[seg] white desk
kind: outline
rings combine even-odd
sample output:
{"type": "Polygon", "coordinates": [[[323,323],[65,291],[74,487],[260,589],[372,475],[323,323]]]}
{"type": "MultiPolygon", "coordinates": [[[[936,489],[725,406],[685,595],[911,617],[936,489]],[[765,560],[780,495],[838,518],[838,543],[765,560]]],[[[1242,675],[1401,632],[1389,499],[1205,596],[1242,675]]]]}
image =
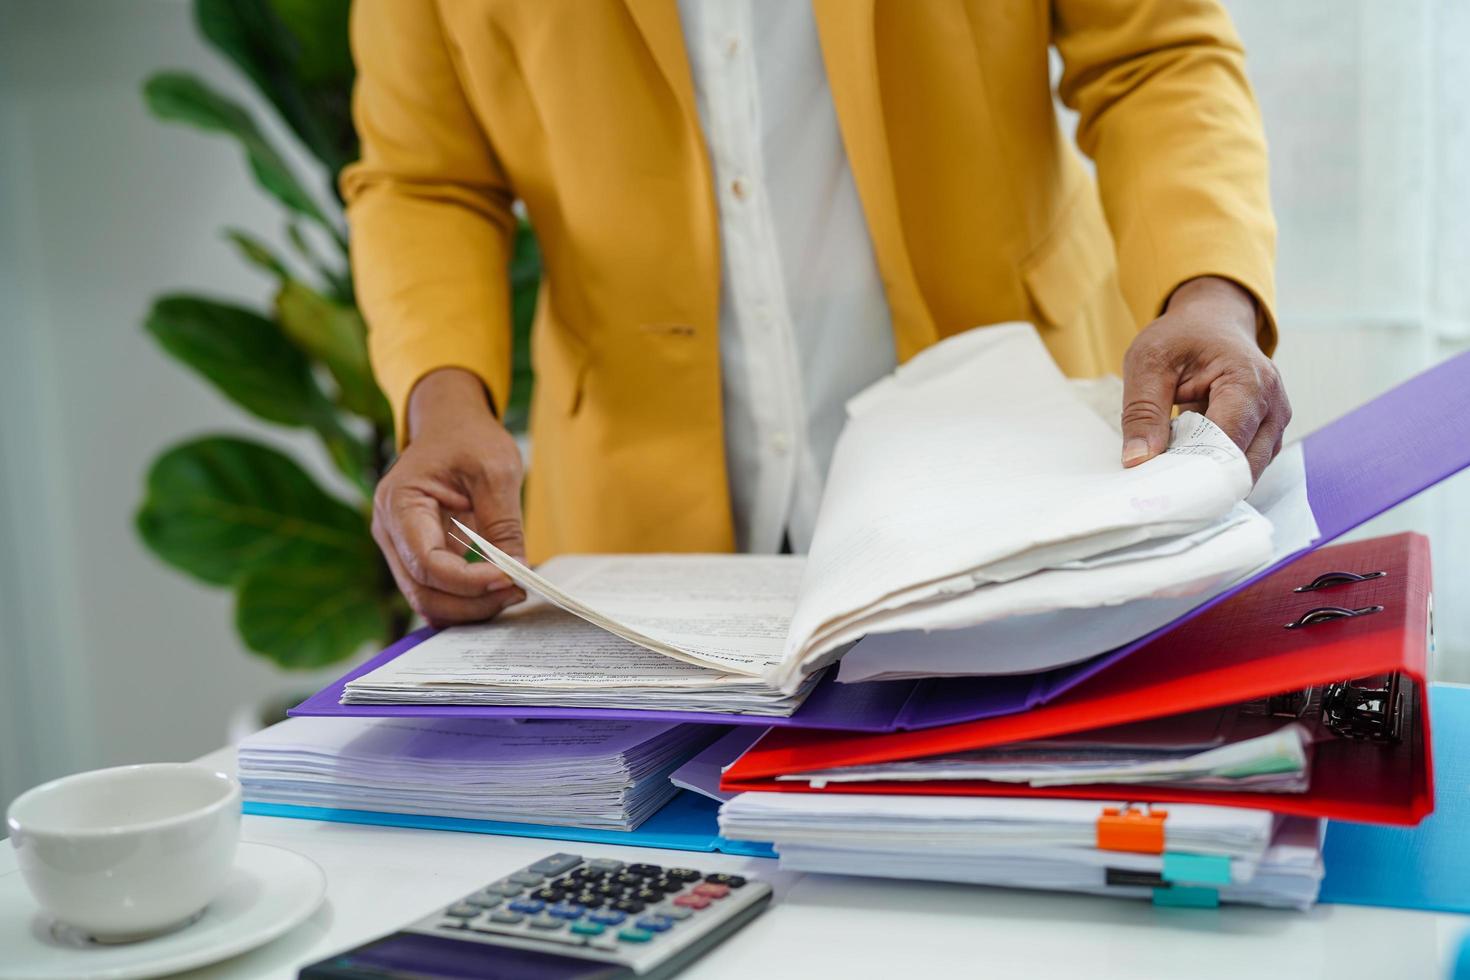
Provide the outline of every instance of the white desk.
{"type": "MultiPolygon", "coordinates": [[[[1324,905],[1307,914],[1234,907],[1212,910],[1160,909],[1142,902],[942,884],[778,873],[772,860],[470,834],[395,829],[247,816],[242,839],[290,848],[312,858],[325,870],[329,883],[326,904],[302,927],[255,951],[181,977],[291,980],[300,966],[384,933],[552,851],[761,874],[778,889],[773,907],[685,973],[690,980],[750,980],[962,976],[1139,980],[1152,977],[1227,978],[1281,977],[1330,980],[1446,977],[1470,917],[1324,905]]],[[[198,761],[233,772],[233,750],[219,750],[198,761]]],[[[13,851],[0,847],[0,874],[14,867],[13,851]]]]}

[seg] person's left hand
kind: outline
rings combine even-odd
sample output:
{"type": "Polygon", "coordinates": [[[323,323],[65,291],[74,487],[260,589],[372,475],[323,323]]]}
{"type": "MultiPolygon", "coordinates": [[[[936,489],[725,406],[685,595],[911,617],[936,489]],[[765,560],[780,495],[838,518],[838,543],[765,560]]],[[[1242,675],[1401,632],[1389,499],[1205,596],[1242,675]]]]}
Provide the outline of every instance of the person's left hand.
{"type": "Polygon", "coordinates": [[[1136,466],[1167,449],[1173,405],[1203,413],[1245,452],[1255,480],[1280,450],[1283,432],[1292,414],[1278,370],[1256,343],[1257,314],[1253,296],[1230,280],[1207,276],[1185,282],[1172,295],[1163,314],[1137,335],[1124,359],[1123,466],[1136,466]]]}

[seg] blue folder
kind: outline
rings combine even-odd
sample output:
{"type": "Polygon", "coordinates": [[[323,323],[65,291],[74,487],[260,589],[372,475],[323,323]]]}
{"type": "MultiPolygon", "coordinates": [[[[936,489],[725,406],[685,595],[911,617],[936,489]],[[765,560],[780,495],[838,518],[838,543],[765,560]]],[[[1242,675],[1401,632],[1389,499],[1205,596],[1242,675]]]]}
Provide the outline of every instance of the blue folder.
{"type": "Polygon", "coordinates": [[[1329,824],[1324,851],[1326,874],[1320,897],[1321,902],[1470,913],[1470,687],[1443,685],[1430,686],[1430,712],[1435,768],[1435,811],[1416,827],[1406,828],[1335,822],[1329,824]]]}
{"type": "Polygon", "coordinates": [[[244,812],[251,815],[296,818],[369,825],[493,834],[603,844],[614,844],[774,858],[775,853],[770,844],[726,839],[719,835],[717,820],[718,802],[695,793],[682,790],[634,831],[617,831],[495,821],[252,802],[244,803],[244,812]]]}

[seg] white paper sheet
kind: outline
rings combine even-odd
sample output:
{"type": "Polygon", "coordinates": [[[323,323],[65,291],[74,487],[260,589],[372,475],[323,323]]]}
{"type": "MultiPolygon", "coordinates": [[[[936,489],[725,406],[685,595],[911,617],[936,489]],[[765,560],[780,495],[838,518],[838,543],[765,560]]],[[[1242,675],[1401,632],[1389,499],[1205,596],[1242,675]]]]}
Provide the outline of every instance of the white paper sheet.
{"type": "MultiPolygon", "coordinates": [[[[1264,561],[1200,593],[1176,597],[1154,596],[1103,608],[1062,609],[995,620],[973,627],[897,632],[870,636],[853,646],[842,659],[837,680],[844,683],[919,677],[1020,673],[1079,662],[1124,645],[1170,623],[1246,577],[1310,546],[1321,537],[1307,495],[1304,457],[1300,444],[1291,444],[1267,468],[1246,501],[1270,523],[1270,556],[1264,561]]],[[[1065,576],[1066,572],[1044,572],[1037,576],[1065,576]]]]}

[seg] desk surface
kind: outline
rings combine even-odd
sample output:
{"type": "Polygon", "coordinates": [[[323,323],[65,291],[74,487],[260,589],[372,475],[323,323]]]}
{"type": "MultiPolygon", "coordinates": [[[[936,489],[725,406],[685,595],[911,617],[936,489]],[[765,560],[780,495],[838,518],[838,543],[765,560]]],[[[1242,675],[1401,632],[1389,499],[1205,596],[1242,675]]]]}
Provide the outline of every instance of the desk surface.
{"type": "MultiPolygon", "coordinates": [[[[604,845],[561,844],[575,853],[761,874],[777,888],[772,908],[686,972],[689,980],[790,976],[859,978],[903,976],[1085,977],[1091,980],[1189,975],[1193,978],[1289,977],[1293,980],[1446,976],[1470,917],[1324,905],[1307,914],[1235,907],[1212,910],[1158,909],[1143,902],[943,884],[780,873],[774,861],[604,845]]],[[[243,840],[279,845],[309,856],[325,870],[329,884],[325,906],[295,931],[251,953],[182,976],[215,980],[290,980],[301,965],[380,935],[558,848],[557,842],[485,835],[395,829],[246,816],[243,840]]],[[[219,750],[198,761],[233,772],[233,750],[219,750]]],[[[0,873],[15,866],[8,843],[0,849],[0,873]]]]}

